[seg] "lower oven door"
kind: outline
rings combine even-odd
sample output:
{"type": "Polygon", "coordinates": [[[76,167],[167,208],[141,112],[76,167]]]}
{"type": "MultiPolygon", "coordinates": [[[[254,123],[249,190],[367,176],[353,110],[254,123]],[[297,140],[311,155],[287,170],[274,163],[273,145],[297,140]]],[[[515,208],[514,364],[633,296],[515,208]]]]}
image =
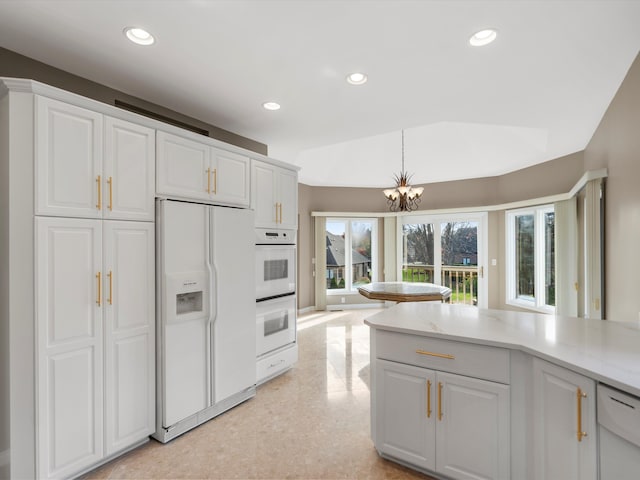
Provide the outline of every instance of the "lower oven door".
{"type": "Polygon", "coordinates": [[[256,302],[257,320],[256,337],[257,355],[259,356],[296,341],[296,298],[294,294],[274,299],[256,302]]]}

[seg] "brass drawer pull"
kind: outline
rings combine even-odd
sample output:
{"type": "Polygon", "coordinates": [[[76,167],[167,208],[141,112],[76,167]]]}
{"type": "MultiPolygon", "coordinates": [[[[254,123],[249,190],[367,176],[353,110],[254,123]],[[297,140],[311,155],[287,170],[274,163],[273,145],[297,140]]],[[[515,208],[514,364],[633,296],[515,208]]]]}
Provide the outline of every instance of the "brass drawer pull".
{"type": "Polygon", "coordinates": [[[427,379],[427,418],[430,418],[432,410],[431,409],[431,381],[427,379]]]}
{"type": "Polygon", "coordinates": [[[96,302],[99,307],[102,306],[102,279],[101,272],[96,273],[97,287],[97,298],[96,302]]]}
{"type": "Polygon", "coordinates": [[[576,392],[577,404],[577,438],[578,442],[582,442],[582,438],[587,436],[587,433],[582,430],[582,399],[587,397],[587,394],[578,387],[576,392]]]}
{"type": "Polygon", "coordinates": [[[420,350],[416,350],[416,353],[422,355],[448,359],[455,359],[455,356],[450,354],[445,354],[420,350]]]}
{"type": "Polygon", "coordinates": [[[109,280],[109,285],[110,289],[109,294],[109,299],[108,301],[109,305],[113,305],[113,272],[111,271],[110,270],[108,274],[109,280]]]}
{"type": "Polygon", "coordinates": [[[109,211],[112,211],[113,203],[113,181],[112,177],[109,177],[107,181],[107,182],[109,186],[109,205],[108,207],[109,211]]]}
{"type": "Polygon", "coordinates": [[[442,409],[442,390],[443,384],[440,382],[438,382],[438,420],[441,421],[442,419],[443,414],[442,409]]]}
{"type": "Polygon", "coordinates": [[[101,182],[102,180],[100,175],[98,175],[96,179],[97,187],[97,202],[96,206],[97,210],[101,210],[102,206],[102,195],[101,182]]]}

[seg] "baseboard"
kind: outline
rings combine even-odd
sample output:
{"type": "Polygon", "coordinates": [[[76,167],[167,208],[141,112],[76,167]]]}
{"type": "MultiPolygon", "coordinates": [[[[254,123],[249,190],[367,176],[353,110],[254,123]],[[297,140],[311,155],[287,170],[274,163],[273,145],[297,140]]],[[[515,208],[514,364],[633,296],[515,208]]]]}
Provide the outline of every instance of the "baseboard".
{"type": "Polygon", "coordinates": [[[384,308],[384,303],[380,302],[380,303],[347,304],[343,304],[327,305],[326,310],[329,311],[352,310],[369,309],[377,309],[384,308]]]}
{"type": "Polygon", "coordinates": [[[310,306],[308,307],[307,307],[300,309],[297,311],[298,315],[300,315],[316,311],[316,307],[314,306],[310,306]]]}

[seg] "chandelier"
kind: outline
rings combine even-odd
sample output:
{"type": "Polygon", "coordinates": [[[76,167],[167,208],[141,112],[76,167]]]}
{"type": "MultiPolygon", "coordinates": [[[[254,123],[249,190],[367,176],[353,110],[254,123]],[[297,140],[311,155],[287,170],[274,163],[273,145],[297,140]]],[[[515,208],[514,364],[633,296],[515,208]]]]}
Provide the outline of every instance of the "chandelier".
{"type": "Polygon", "coordinates": [[[404,130],[402,130],[402,168],[400,174],[393,176],[396,183],[395,188],[385,189],[383,192],[390,210],[394,212],[399,211],[411,211],[416,209],[420,202],[424,187],[412,187],[409,183],[412,176],[407,173],[404,169],[404,130]]]}

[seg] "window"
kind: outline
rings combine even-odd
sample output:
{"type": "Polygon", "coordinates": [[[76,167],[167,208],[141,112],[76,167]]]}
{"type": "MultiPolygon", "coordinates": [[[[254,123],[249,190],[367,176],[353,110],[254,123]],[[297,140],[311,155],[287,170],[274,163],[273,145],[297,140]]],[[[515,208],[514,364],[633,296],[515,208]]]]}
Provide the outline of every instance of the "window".
{"type": "Polygon", "coordinates": [[[328,218],[326,222],[326,283],[327,293],[342,293],[356,291],[358,285],[369,283],[377,280],[377,219],[360,219],[328,218]]]}
{"type": "Polygon", "coordinates": [[[483,258],[487,258],[484,247],[487,215],[483,213],[462,213],[438,215],[409,215],[402,217],[399,233],[400,249],[398,263],[401,268],[398,278],[405,282],[424,282],[447,286],[452,289],[451,303],[487,306],[487,301],[484,274],[483,258]]]}
{"type": "Polygon", "coordinates": [[[513,305],[551,313],[555,312],[555,215],[553,206],[544,206],[506,212],[507,231],[507,303],[513,305]]]}

